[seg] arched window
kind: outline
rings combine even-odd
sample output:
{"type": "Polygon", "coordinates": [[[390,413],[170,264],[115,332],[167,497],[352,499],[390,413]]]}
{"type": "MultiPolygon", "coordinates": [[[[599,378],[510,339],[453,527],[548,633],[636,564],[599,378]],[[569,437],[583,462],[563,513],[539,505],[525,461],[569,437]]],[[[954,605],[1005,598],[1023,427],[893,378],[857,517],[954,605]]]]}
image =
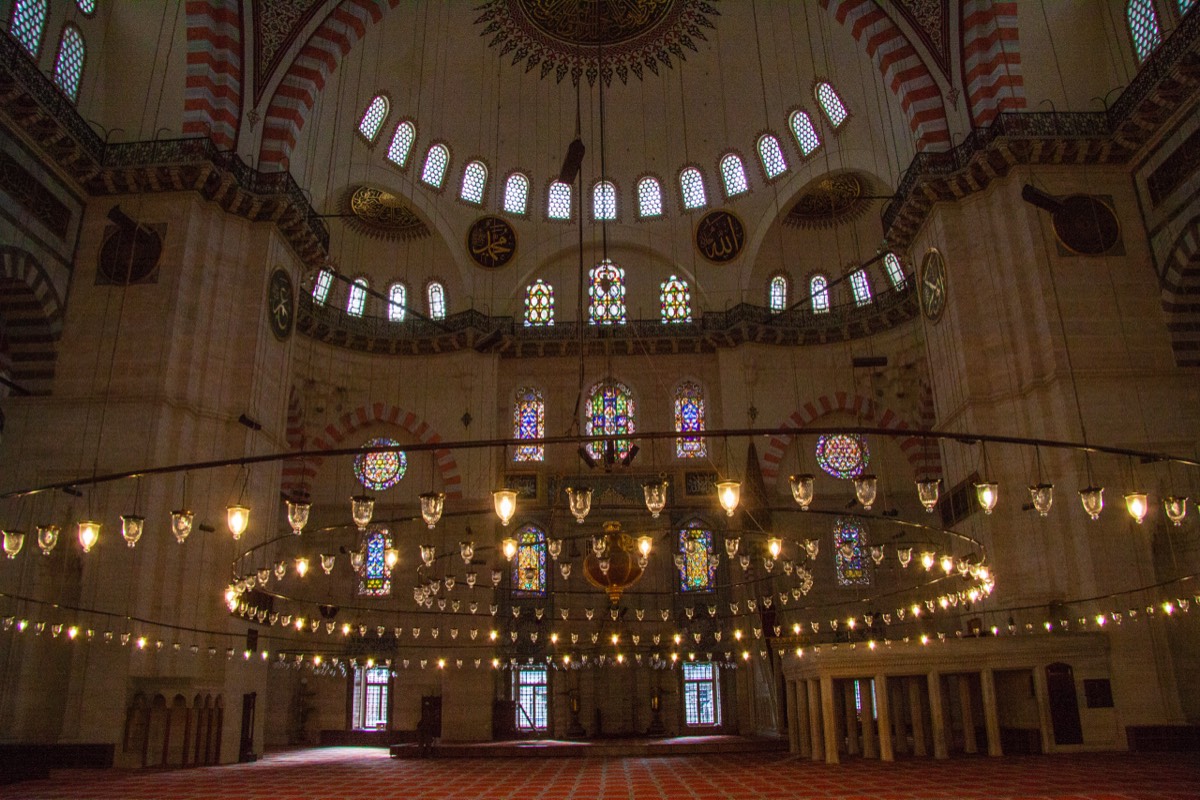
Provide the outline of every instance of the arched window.
{"type": "Polygon", "coordinates": [[[678,531],[679,543],[679,555],[683,557],[677,561],[680,577],[680,587],[682,592],[709,592],[714,589],[716,578],[716,564],[713,558],[713,532],[701,520],[693,519],[678,531]]]}
{"type": "Polygon", "coordinates": [[[403,120],[397,125],[387,151],[387,159],[401,168],[405,167],[416,137],[416,127],[410,120],[403,120]]]}
{"type": "Polygon", "coordinates": [[[391,285],[388,290],[388,309],[387,316],[390,322],[404,322],[407,312],[407,288],[403,283],[397,282],[391,285]]]}
{"type": "Polygon", "coordinates": [[[548,326],[554,326],[554,296],[552,286],[540,279],[527,286],[525,302],[524,323],[525,327],[548,326]]]}
{"type": "Polygon", "coordinates": [[[687,282],[672,275],[660,285],[660,298],[661,316],[663,324],[676,323],[688,323],[692,321],[690,302],[690,294],[687,282]]]}
{"type": "Polygon", "coordinates": [[[624,276],[624,270],[606,259],[592,269],[589,275],[589,323],[595,325],[626,324],[626,314],[624,276]]]}
{"type": "MultiPolygon", "coordinates": [[[[635,404],[630,389],[623,384],[613,379],[607,379],[594,385],[589,392],[585,414],[585,435],[608,435],[631,434],[635,432],[635,404]]],[[[603,457],[604,443],[600,441],[590,441],[586,446],[589,454],[595,459],[599,460],[603,457]]],[[[615,454],[618,459],[624,457],[628,453],[631,443],[628,439],[615,441],[615,454]]]]}
{"type": "Polygon", "coordinates": [[[85,46],[81,32],[76,26],[68,23],[64,26],[54,67],[54,82],[73,103],[77,100],[85,57],[85,46]]]}
{"type": "MultiPolygon", "coordinates": [[[[701,388],[696,382],[685,381],[677,387],[674,398],[674,408],[675,428],[678,433],[685,434],[703,432],[705,428],[705,404],[701,388]]],[[[707,456],[706,441],[703,437],[694,435],[678,436],[676,442],[676,454],[678,458],[703,458],[707,456]]]]}
{"type": "Polygon", "coordinates": [[[428,284],[426,291],[428,310],[428,316],[432,319],[437,320],[441,320],[445,318],[447,313],[447,304],[446,295],[444,287],[440,282],[433,281],[428,284]]]}
{"type": "Polygon", "coordinates": [[[871,581],[867,571],[863,549],[865,533],[862,523],[855,519],[838,517],[835,523],[834,538],[834,554],[837,582],[839,586],[870,585],[871,581]]]}
{"type": "Polygon", "coordinates": [[[758,150],[763,169],[768,179],[773,179],[788,170],[788,166],[778,139],[771,134],[761,136],[758,142],[758,150]]]}
{"type": "Polygon", "coordinates": [[[464,168],[460,193],[461,199],[474,204],[482,204],[487,178],[487,167],[480,161],[476,160],[468,163],[464,168]]]}
{"type": "Polygon", "coordinates": [[[692,167],[687,167],[680,172],[679,180],[684,208],[689,210],[703,208],[707,205],[707,199],[703,176],[699,169],[692,167]]]}
{"type": "Polygon", "coordinates": [[[1144,62],[1161,42],[1161,33],[1157,17],[1152,0],[1129,0],[1126,7],[1127,21],[1134,45],[1136,55],[1139,63],[1144,62]]]}
{"type": "Polygon", "coordinates": [[[441,188],[449,162],[449,151],[447,147],[439,142],[429,148],[423,167],[421,181],[434,188],[441,188]]]}
{"type": "Polygon", "coordinates": [[[856,306],[863,306],[872,302],[872,296],[868,277],[865,269],[859,269],[850,274],[850,280],[853,294],[856,306]]]}
{"type": "Polygon", "coordinates": [[[736,153],[728,153],[720,159],[720,167],[726,197],[732,197],[747,192],[749,188],[747,181],[743,162],[736,153]]]}
{"type": "Polygon", "coordinates": [[[370,596],[377,597],[391,595],[391,570],[387,567],[386,550],[392,547],[391,537],[386,529],[372,529],[364,538],[365,559],[361,571],[358,592],[359,596],[370,596]]]}
{"type": "Polygon", "coordinates": [[[817,84],[814,91],[815,96],[831,125],[836,129],[846,120],[848,113],[842,101],[832,85],[827,82],[822,82],[817,84]]]}
{"type": "Polygon", "coordinates": [[[362,316],[364,312],[367,295],[367,289],[369,285],[367,278],[363,277],[358,277],[353,281],[348,294],[346,310],[349,315],[354,316],[362,316]]]}
{"type": "Polygon", "coordinates": [[[557,180],[550,183],[547,200],[547,216],[553,220],[571,220],[572,189],[569,184],[557,180]]]}
{"type": "Polygon", "coordinates": [[[827,279],[821,275],[814,275],[810,281],[810,293],[812,309],[814,313],[827,313],[830,309],[830,302],[827,279]]]}
{"type": "Polygon", "coordinates": [[[906,280],[900,260],[894,253],[890,252],[885,255],[884,260],[885,269],[893,288],[898,291],[904,288],[906,284],[906,280]]]}
{"type": "Polygon", "coordinates": [[[312,296],[315,303],[322,306],[327,300],[332,286],[333,274],[328,270],[322,269],[318,273],[313,285],[312,296]]]}
{"type": "Polygon", "coordinates": [[[529,189],[529,180],[523,173],[513,173],[508,177],[505,186],[503,205],[504,211],[512,214],[521,215],[526,215],[529,189]]]}
{"type": "Polygon", "coordinates": [[[47,0],[16,0],[13,9],[10,24],[10,33],[26,50],[35,60],[38,56],[47,14],[47,0]]]}
{"type": "Polygon", "coordinates": [[[650,175],[639,180],[637,184],[637,191],[640,217],[647,218],[660,217],[663,213],[663,207],[661,186],[658,180],[650,175]]]}
{"type": "Polygon", "coordinates": [[[593,219],[598,221],[603,220],[616,220],[617,214],[616,187],[611,181],[601,180],[596,183],[593,188],[593,219]]]}
{"type": "Polygon", "coordinates": [[[769,294],[768,303],[770,311],[774,313],[779,313],[787,309],[789,298],[789,282],[787,277],[781,274],[777,274],[771,278],[769,285],[769,294]]]}
{"type": "Polygon", "coordinates": [[[362,115],[358,127],[358,131],[368,143],[374,143],[389,112],[389,105],[387,97],[381,94],[374,97],[371,101],[362,115]]]}
{"type": "Polygon", "coordinates": [[[534,525],[524,525],[516,534],[517,552],[513,560],[513,568],[512,583],[514,594],[521,596],[544,596],[547,590],[546,569],[546,536],[543,530],[534,525]]]}
{"type": "Polygon", "coordinates": [[[812,154],[821,144],[820,140],[810,117],[806,112],[797,110],[793,112],[789,120],[791,129],[802,154],[806,157],[812,154]]]}
{"type": "Polygon", "coordinates": [[[77,8],[86,16],[91,16],[95,11],[96,6],[95,4],[95,0],[76,0],[77,8]]]}
{"type": "MultiPolygon", "coordinates": [[[[545,434],[544,419],[545,405],[542,393],[535,388],[522,388],[517,391],[515,399],[513,417],[514,432],[512,436],[516,439],[542,439],[545,434]]],[[[544,461],[544,446],[540,444],[517,445],[513,460],[519,462],[544,461]]]]}

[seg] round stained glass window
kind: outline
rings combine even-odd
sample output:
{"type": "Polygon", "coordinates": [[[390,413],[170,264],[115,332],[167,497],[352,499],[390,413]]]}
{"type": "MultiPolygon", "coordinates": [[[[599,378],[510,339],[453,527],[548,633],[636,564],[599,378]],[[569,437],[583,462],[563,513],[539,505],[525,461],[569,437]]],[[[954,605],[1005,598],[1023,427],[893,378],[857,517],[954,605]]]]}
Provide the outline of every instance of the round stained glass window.
{"type": "Polygon", "coordinates": [[[869,462],[869,452],[865,438],[854,434],[833,434],[820,436],[817,442],[815,454],[817,462],[824,471],[835,478],[850,479],[862,475],[869,462]]]}
{"type": "Polygon", "coordinates": [[[402,451],[369,451],[374,447],[397,447],[401,443],[391,438],[375,438],[364,443],[363,450],[367,451],[355,457],[354,464],[354,472],[356,477],[363,486],[372,491],[383,491],[393,486],[403,478],[407,468],[406,454],[402,451]]]}

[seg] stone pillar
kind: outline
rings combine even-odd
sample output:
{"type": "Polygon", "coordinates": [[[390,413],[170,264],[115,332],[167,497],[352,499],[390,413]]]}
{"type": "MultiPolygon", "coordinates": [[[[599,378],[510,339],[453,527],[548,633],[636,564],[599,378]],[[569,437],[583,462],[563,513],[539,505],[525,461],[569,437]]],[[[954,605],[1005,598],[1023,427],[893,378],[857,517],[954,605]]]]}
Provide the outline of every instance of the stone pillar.
{"type": "Polygon", "coordinates": [[[818,762],[823,756],[824,750],[823,727],[823,714],[819,692],[818,681],[814,679],[807,679],[806,684],[806,693],[808,701],[810,738],[812,744],[811,759],[818,762]]]}
{"type": "Polygon", "coordinates": [[[978,754],[978,746],[974,721],[973,705],[970,676],[966,674],[960,674],[956,676],[958,684],[964,742],[964,753],[969,754],[978,754]]]}
{"type": "Polygon", "coordinates": [[[912,729],[913,741],[913,755],[924,757],[928,755],[925,728],[922,695],[919,677],[908,677],[906,680],[908,692],[908,703],[912,729]]]}
{"type": "Polygon", "coordinates": [[[927,677],[928,681],[929,701],[934,755],[935,759],[948,759],[948,754],[946,727],[946,717],[944,707],[944,700],[941,676],[938,671],[931,671],[927,677]]]}
{"type": "Polygon", "coordinates": [[[876,710],[879,742],[879,756],[882,761],[889,762],[894,760],[893,740],[892,736],[889,685],[885,674],[877,674],[874,679],[875,683],[876,710]]]}
{"type": "Polygon", "coordinates": [[[1001,746],[994,672],[990,667],[980,671],[981,691],[987,740],[988,755],[996,757],[1003,755],[1002,744],[1001,746]]]}
{"type": "Polygon", "coordinates": [[[899,677],[889,683],[891,695],[891,706],[894,729],[893,734],[893,746],[896,753],[904,754],[908,752],[908,735],[907,728],[904,684],[905,678],[899,677]]]}
{"type": "Polygon", "coordinates": [[[858,723],[858,713],[855,696],[856,680],[850,679],[842,681],[843,689],[845,716],[845,730],[848,756],[858,755],[860,751],[858,723]]]}
{"type": "Polygon", "coordinates": [[[839,763],[837,731],[833,681],[830,675],[820,676],[821,702],[826,764],[835,764],[839,763]]]}
{"type": "Polygon", "coordinates": [[[1055,752],[1055,750],[1049,706],[1047,681],[1044,668],[1038,667],[1033,668],[1033,680],[1038,713],[1042,753],[1047,754],[1055,752]]]}
{"type": "Polygon", "coordinates": [[[795,681],[785,679],[786,710],[788,735],[789,741],[789,752],[794,753],[799,753],[799,737],[796,700],[796,686],[795,681]]]}
{"type": "Polygon", "coordinates": [[[811,736],[811,725],[809,717],[809,705],[807,689],[807,680],[795,683],[796,718],[795,723],[797,731],[798,753],[803,758],[811,758],[813,746],[811,736]]]}
{"type": "Polygon", "coordinates": [[[876,712],[872,689],[873,685],[871,679],[861,679],[860,683],[862,702],[861,718],[863,755],[867,758],[877,758],[879,753],[876,744],[876,724],[875,720],[876,712]]]}

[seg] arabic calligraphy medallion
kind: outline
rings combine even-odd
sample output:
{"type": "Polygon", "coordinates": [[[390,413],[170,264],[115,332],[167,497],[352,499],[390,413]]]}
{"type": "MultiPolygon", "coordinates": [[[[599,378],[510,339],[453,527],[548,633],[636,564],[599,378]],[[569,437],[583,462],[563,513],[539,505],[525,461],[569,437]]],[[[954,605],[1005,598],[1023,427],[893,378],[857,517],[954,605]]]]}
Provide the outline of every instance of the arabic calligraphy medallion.
{"type": "Polygon", "coordinates": [[[292,282],[288,273],[282,269],[275,269],[270,277],[268,292],[268,321],[271,329],[275,336],[282,341],[287,339],[291,332],[293,323],[293,311],[294,295],[292,282]]]}
{"type": "Polygon", "coordinates": [[[517,240],[515,232],[511,225],[503,219],[493,216],[486,216],[474,221],[467,234],[467,246],[468,252],[475,263],[486,269],[498,269],[510,262],[516,254],[517,240]]]}
{"type": "Polygon", "coordinates": [[[718,209],[707,214],[698,223],[695,237],[696,247],[704,258],[715,263],[726,263],[735,259],[741,252],[745,243],[745,230],[741,221],[732,213],[718,209]]]}

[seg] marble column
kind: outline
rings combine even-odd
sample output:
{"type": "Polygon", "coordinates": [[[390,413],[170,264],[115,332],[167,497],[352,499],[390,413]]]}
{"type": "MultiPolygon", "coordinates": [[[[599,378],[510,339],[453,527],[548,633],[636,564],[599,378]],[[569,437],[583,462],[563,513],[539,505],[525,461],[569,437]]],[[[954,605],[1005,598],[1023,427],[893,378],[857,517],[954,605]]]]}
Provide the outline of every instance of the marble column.
{"type": "Polygon", "coordinates": [[[855,694],[856,680],[850,679],[842,681],[845,717],[845,730],[848,756],[858,755],[860,751],[858,712],[855,694]]]}
{"type": "Polygon", "coordinates": [[[966,674],[958,674],[956,678],[958,686],[960,707],[964,741],[964,753],[969,754],[978,754],[978,746],[975,727],[970,676],[966,674]]]}
{"type": "Polygon", "coordinates": [[[820,679],[821,701],[825,758],[827,764],[839,764],[839,759],[836,716],[833,679],[828,675],[822,675],[820,679]]]}
{"type": "Polygon", "coordinates": [[[893,740],[892,736],[889,685],[885,674],[876,674],[875,681],[876,712],[877,718],[879,745],[879,756],[882,761],[889,762],[894,760],[893,740]]]}
{"type": "Polygon", "coordinates": [[[1047,678],[1044,668],[1036,667],[1032,670],[1036,702],[1037,704],[1042,754],[1048,754],[1055,752],[1052,723],[1050,715],[1047,678]]]}
{"type": "Polygon", "coordinates": [[[922,698],[921,686],[919,677],[912,676],[905,679],[907,684],[908,694],[908,702],[913,738],[913,755],[923,757],[928,755],[927,745],[924,721],[924,704],[922,698]]]}
{"type": "Polygon", "coordinates": [[[936,671],[931,671],[927,677],[928,683],[929,701],[934,755],[935,759],[948,759],[948,754],[944,698],[941,675],[936,671]]]}
{"type": "Polygon", "coordinates": [[[861,691],[862,703],[861,717],[862,725],[862,741],[863,755],[867,758],[878,758],[878,752],[876,738],[876,722],[875,718],[877,713],[873,698],[872,683],[871,679],[861,679],[859,683],[861,691]]]}
{"type": "Polygon", "coordinates": [[[987,667],[980,672],[982,701],[983,705],[988,755],[996,757],[1003,755],[1002,745],[1001,745],[994,671],[987,667]]]}
{"type": "Polygon", "coordinates": [[[812,743],[811,758],[815,761],[820,761],[824,754],[823,723],[823,715],[819,690],[819,682],[815,679],[807,679],[806,684],[806,692],[808,700],[810,736],[812,743]]]}

